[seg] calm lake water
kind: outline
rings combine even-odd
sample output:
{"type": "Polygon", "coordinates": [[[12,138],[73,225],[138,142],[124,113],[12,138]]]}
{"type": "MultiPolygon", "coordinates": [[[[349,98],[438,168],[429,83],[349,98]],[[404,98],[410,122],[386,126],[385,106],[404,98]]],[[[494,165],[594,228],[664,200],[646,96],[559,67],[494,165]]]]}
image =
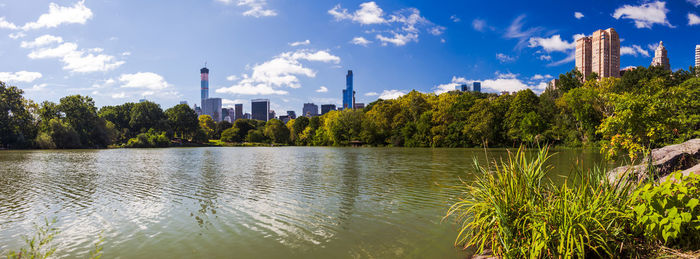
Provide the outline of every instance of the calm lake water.
{"type": "MultiPolygon", "coordinates": [[[[56,238],[57,256],[63,258],[85,258],[101,235],[104,239],[104,258],[448,258],[464,258],[466,253],[452,246],[458,230],[454,220],[440,221],[459,191],[451,187],[459,185],[459,178],[468,181],[474,177],[473,158],[486,162],[484,149],[331,148],[321,147],[231,147],[225,148],[115,149],[105,150],[33,151],[0,151],[0,253],[23,246],[22,235],[33,234],[32,223],[42,223],[45,218],[56,218],[60,233],[56,238]]],[[[577,160],[587,166],[603,161],[600,154],[587,150],[558,150],[551,161],[555,167],[552,176],[567,175],[577,160]]],[[[489,160],[505,155],[506,149],[490,149],[489,160]]]]}

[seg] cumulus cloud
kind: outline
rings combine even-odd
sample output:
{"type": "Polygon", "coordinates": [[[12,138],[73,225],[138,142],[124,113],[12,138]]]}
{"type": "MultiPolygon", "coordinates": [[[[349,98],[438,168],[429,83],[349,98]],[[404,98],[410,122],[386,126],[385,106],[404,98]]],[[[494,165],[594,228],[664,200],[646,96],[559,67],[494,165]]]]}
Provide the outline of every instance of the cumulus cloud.
{"type": "Polygon", "coordinates": [[[369,44],[373,42],[366,39],[363,37],[354,37],[351,41],[350,43],[357,45],[365,46],[365,47],[369,45],[369,44]]]}
{"type": "Polygon", "coordinates": [[[334,17],[338,21],[348,19],[361,24],[365,25],[376,24],[380,24],[388,21],[383,17],[383,11],[376,3],[372,1],[373,2],[367,2],[360,4],[360,8],[353,13],[349,13],[347,9],[341,8],[340,4],[336,5],[335,7],[327,12],[334,17]]]}
{"type": "Polygon", "coordinates": [[[328,92],[328,88],[324,86],[320,86],[320,88],[316,90],[316,92],[323,93],[328,92]]]}
{"type": "Polygon", "coordinates": [[[84,24],[94,16],[91,10],[85,6],[85,0],[77,2],[74,6],[60,6],[55,3],[50,3],[49,8],[49,12],[41,15],[35,22],[30,22],[21,27],[24,30],[28,30],[44,28],[54,28],[62,24],[84,24]]]}
{"type": "Polygon", "coordinates": [[[239,79],[240,78],[236,75],[229,75],[231,76],[227,76],[226,79],[226,80],[231,81],[235,81],[239,79]]]}
{"type": "MultiPolygon", "coordinates": [[[[99,54],[103,50],[99,48],[95,48],[86,50],[82,49],[80,51],[77,44],[69,42],[67,42],[52,48],[51,47],[43,48],[36,48],[27,55],[31,59],[45,59],[56,58],[61,60],[64,64],[63,69],[73,72],[85,73],[110,71],[124,64],[126,62],[117,60],[114,56],[103,54],[99,54]]],[[[57,42],[57,39],[53,38],[46,38],[43,40],[35,41],[31,43],[27,43],[28,45],[39,44],[44,45],[57,42]]]]}
{"type": "Polygon", "coordinates": [[[376,92],[369,92],[364,94],[366,95],[364,96],[377,96],[380,94],[376,92]]]}
{"type": "Polygon", "coordinates": [[[530,89],[537,93],[543,92],[547,85],[547,82],[540,82],[536,84],[527,84],[522,81],[515,75],[510,73],[502,74],[497,73],[496,78],[483,80],[475,80],[462,77],[453,76],[451,82],[446,84],[442,84],[435,87],[435,93],[438,94],[454,90],[461,84],[470,84],[474,82],[481,82],[482,92],[488,92],[499,93],[503,91],[514,92],[527,89],[530,89]]]}
{"type": "Polygon", "coordinates": [[[286,52],[281,54],[266,62],[254,66],[250,75],[246,74],[235,84],[229,87],[220,88],[215,91],[218,93],[224,93],[250,95],[273,95],[271,94],[284,95],[289,93],[285,90],[275,89],[281,87],[300,88],[301,86],[298,76],[303,76],[311,78],[316,77],[316,72],[309,68],[305,67],[302,61],[315,62],[332,63],[336,64],[340,62],[340,58],[331,54],[327,50],[313,51],[304,49],[291,52],[286,52]]]}
{"type": "Polygon", "coordinates": [[[700,24],[700,16],[697,15],[693,13],[688,13],[687,18],[688,16],[688,25],[696,25],[700,24]]]}
{"type": "Polygon", "coordinates": [[[666,3],[661,1],[654,2],[646,3],[638,6],[630,5],[625,5],[615,10],[612,16],[616,19],[628,19],[633,20],[636,27],[639,28],[650,28],[655,24],[657,24],[674,28],[667,19],[666,15],[669,11],[665,6],[666,3]]]}
{"type": "Polygon", "coordinates": [[[218,2],[228,5],[235,3],[240,7],[246,7],[248,10],[242,13],[245,16],[252,16],[258,18],[263,17],[274,16],[278,15],[276,11],[266,8],[267,4],[266,0],[215,0],[218,2]]]}
{"type": "Polygon", "coordinates": [[[20,45],[23,48],[31,48],[42,47],[50,44],[57,43],[61,43],[64,41],[61,37],[50,35],[47,34],[36,38],[35,40],[29,42],[27,41],[22,41],[20,45]]]}
{"type": "Polygon", "coordinates": [[[289,43],[289,45],[293,47],[305,45],[309,45],[310,44],[310,40],[306,39],[308,40],[302,41],[301,41],[289,43]]]}
{"type": "Polygon", "coordinates": [[[6,21],[5,17],[0,17],[0,29],[10,29],[14,30],[19,28],[14,24],[14,23],[6,21]]]}
{"type": "Polygon", "coordinates": [[[575,12],[574,15],[575,18],[577,19],[581,19],[585,16],[580,12],[575,12]]]}
{"type": "Polygon", "coordinates": [[[502,53],[497,53],[496,58],[502,63],[506,63],[515,61],[515,58],[502,53]]]}
{"type": "Polygon", "coordinates": [[[637,57],[635,56],[641,55],[646,57],[650,57],[649,52],[638,45],[634,45],[630,46],[624,46],[620,47],[620,55],[631,55],[637,57]]]}
{"type": "Polygon", "coordinates": [[[172,86],[160,75],[155,73],[149,72],[140,72],[132,74],[122,74],[119,78],[119,82],[122,82],[121,88],[133,88],[153,90],[163,90],[172,86]]]}
{"type": "Polygon", "coordinates": [[[235,104],[242,104],[247,102],[247,100],[241,99],[236,99],[232,100],[224,98],[222,100],[222,107],[226,108],[235,107],[235,104]]]}
{"type": "Polygon", "coordinates": [[[474,30],[481,31],[483,32],[486,27],[486,21],[481,19],[477,19],[479,18],[472,20],[472,28],[473,26],[474,30]]]}
{"type": "Polygon", "coordinates": [[[26,34],[22,32],[18,32],[14,33],[11,33],[7,36],[10,37],[12,39],[17,39],[22,38],[26,36],[26,34]]]}
{"type": "Polygon", "coordinates": [[[539,59],[545,61],[551,61],[552,59],[553,58],[549,55],[543,55],[539,56],[539,59]]]}
{"type": "Polygon", "coordinates": [[[407,92],[402,90],[385,90],[380,94],[379,95],[379,99],[387,100],[394,99],[398,98],[406,94],[407,94],[407,92]]]}
{"type": "Polygon", "coordinates": [[[553,76],[546,74],[548,75],[544,75],[536,74],[530,78],[532,79],[530,80],[538,80],[551,79],[552,77],[553,76]]]}
{"type": "Polygon", "coordinates": [[[692,4],[696,7],[699,7],[700,5],[700,0],[688,0],[686,1],[692,4]]]}
{"type": "Polygon", "coordinates": [[[33,82],[33,81],[42,77],[42,74],[38,72],[20,71],[18,72],[0,72],[0,81],[7,82],[24,83],[28,83],[33,82]]]}
{"type": "Polygon", "coordinates": [[[529,39],[529,48],[541,47],[547,52],[555,52],[553,51],[561,52],[565,52],[571,49],[575,49],[575,41],[569,42],[562,40],[560,35],[554,35],[548,38],[534,37],[529,39]]]}
{"type": "MultiPolygon", "coordinates": [[[[375,38],[385,46],[391,44],[395,46],[403,46],[410,42],[417,42],[419,37],[420,31],[419,27],[425,28],[427,32],[433,35],[438,36],[444,33],[445,27],[434,24],[420,14],[419,10],[415,8],[407,8],[399,10],[390,15],[386,16],[381,8],[374,2],[367,2],[360,4],[360,9],[350,13],[347,9],[342,8],[339,4],[327,12],[338,21],[347,20],[364,25],[370,25],[385,24],[391,27],[386,30],[377,31],[373,30],[370,32],[377,32],[375,38]]],[[[351,43],[365,46],[368,42],[353,39],[351,43]]]]}
{"type": "Polygon", "coordinates": [[[126,93],[122,91],[123,92],[115,93],[111,94],[111,98],[116,99],[123,99],[128,97],[126,93]]]}

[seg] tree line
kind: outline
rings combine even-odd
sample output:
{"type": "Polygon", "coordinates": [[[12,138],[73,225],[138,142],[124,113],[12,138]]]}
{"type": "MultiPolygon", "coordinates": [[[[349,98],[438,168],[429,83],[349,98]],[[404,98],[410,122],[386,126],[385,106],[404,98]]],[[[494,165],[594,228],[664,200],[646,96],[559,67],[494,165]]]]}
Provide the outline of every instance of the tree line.
{"type": "Polygon", "coordinates": [[[0,113],[0,146],[14,148],[102,148],[110,146],[133,147],[163,147],[178,144],[208,143],[210,139],[233,143],[248,142],[306,146],[341,146],[359,143],[372,146],[423,147],[510,147],[522,144],[543,143],[575,147],[586,146],[600,146],[610,157],[624,152],[634,158],[644,150],[682,141],[700,136],[700,80],[695,68],[673,72],[657,67],[639,67],[626,73],[620,78],[604,78],[599,81],[594,73],[586,82],[576,69],[559,76],[557,87],[549,87],[539,96],[529,89],[506,95],[453,91],[437,95],[413,91],[394,100],[377,100],[361,110],[332,111],[324,115],[310,118],[300,117],[285,123],[276,119],[265,122],[240,118],[234,122],[215,122],[208,115],[198,116],[188,105],[180,104],[165,110],[153,102],[129,103],[97,109],[91,97],[77,95],[64,97],[57,103],[47,101],[37,104],[23,97],[20,89],[0,83],[0,113]]]}

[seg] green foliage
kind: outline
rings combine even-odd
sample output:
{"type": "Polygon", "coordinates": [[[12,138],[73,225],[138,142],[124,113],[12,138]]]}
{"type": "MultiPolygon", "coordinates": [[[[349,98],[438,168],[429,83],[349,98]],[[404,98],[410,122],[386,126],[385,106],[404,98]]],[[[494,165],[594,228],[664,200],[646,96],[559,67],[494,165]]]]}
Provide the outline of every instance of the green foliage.
{"type": "Polygon", "coordinates": [[[193,137],[196,133],[199,128],[199,121],[195,111],[185,104],[180,104],[166,110],[165,115],[167,119],[170,126],[177,135],[179,137],[185,139],[189,139],[193,137]]]}
{"type": "Polygon", "coordinates": [[[234,125],[233,124],[227,121],[223,121],[216,123],[216,124],[212,138],[215,139],[220,139],[222,136],[223,131],[232,127],[234,125]]]}
{"type": "Polygon", "coordinates": [[[211,139],[213,136],[214,131],[216,126],[216,122],[208,115],[200,115],[198,119],[199,121],[199,126],[202,131],[206,134],[207,138],[207,139],[211,139]]]}
{"type": "Polygon", "coordinates": [[[125,147],[132,148],[145,148],[168,147],[170,144],[170,139],[167,137],[165,132],[158,133],[153,130],[148,131],[150,132],[138,134],[135,138],[131,138],[126,144],[125,147]]]}
{"type": "Polygon", "coordinates": [[[167,119],[161,108],[158,104],[149,101],[145,101],[134,104],[130,112],[130,116],[129,125],[133,132],[140,133],[146,132],[152,129],[163,131],[167,129],[168,126],[167,119]]]}
{"type": "Polygon", "coordinates": [[[700,249],[700,174],[691,174],[685,177],[680,173],[675,173],[665,181],[657,185],[649,183],[634,191],[632,197],[633,203],[628,212],[630,216],[635,218],[637,223],[637,229],[649,238],[656,240],[662,240],[666,245],[694,249],[700,249]]]}
{"type": "Polygon", "coordinates": [[[261,129],[257,129],[253,130],[250,130],[247,134],[245,138],[245,141],[249,142],[260,143],[267,142],[268,140],[261,129]]]}
{"type": "Polygon", "coordinates": [[[30,110],[33,104],[22,96],[23,90],[13,86],[6,86],[4,82],[0,82],[0,147],[5,146],[11,146],[24,147],[29,145],[29,141],[36,136],[36,131],[32,124],[33,120],[30,110]]]}
{"type": "Polygon", "coordinates": [[[45,219],[45,223],[41,225],[34,223],[35,233],[33,236],[23,236],[26,246],[27,247],[20,248],[19,251],[9,251],[7,257],[9,259],[20,259],[24,258],[35,259],[43,259],[50,258],[55,253],[56,249],[53,245],[52,242],[59,232],[58,229],[52,226],[56,221],[55,219],[51,220],[45,219]]]}
{"type": "Polygon", "coordinates": [[[289,141],[290,131],[280,120],[276,119],[270,119],[266,124],[264,128],[264,135],[272,141],[272,143],[287,144],[289,141]]]}
{"type": "Polygon", "coordinates": [[[480,166],[475,162],[480,174],[474,182],[463,186],[463,197],[449,209],[447,216],[456,216],[462,225],[455,243],[474,248],[480,253],[490,248],[496,256],[508,258],[539,258],[544,257],[579,258],[594,254],[600,257],[615,257],[619,252],[619,244],[628,238],[625,230],[629,219],[625,217],[623,211],[628,203],[629,185],[619,183],[611,184],[604,180],[603,171],[599,170],[578,174],[572,183],[567,180],[563,185],[559,186],[544,178],[551,167],[546,164],[549,157],[547,148],[540,149],[534,156],[529,156],[521,147],[515,155],[509,155],[508,160],[495,163],[492,168],[480,166]]]}
{"type": "Polygon", "coordinates": [[[234,127],[226,129],[222,132],[220,141],[221,140],[222,141],[231,143],[232,142],[241,142],[242,140],[239,133],[239,129],[234,127]]]}

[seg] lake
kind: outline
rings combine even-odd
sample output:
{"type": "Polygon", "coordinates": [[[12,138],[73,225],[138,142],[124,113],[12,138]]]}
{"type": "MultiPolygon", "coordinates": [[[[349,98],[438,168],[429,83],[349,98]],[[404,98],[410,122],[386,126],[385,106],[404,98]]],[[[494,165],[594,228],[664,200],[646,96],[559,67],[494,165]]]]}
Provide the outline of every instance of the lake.
{"type": "MultiPolygon", "coordinates": [[[[23,246],[22,235],[34,234],[32,225],[54,217],[60,233],[56,238],[57,258],[85,258],[100,237],[104,238],[104,258],[428,258],[464,258],[466,253],[453,245],[458,230],[454,220],[441,220],[459,192],[454,186],[474,178],[474,158],[484,163],[487,159],[484,149],[285,147],[213,147],[207,148],[131,149],[45,151],[0,151],[0,253],[23,246]]],[[[555,168],[551,175],[555,180],[569,174],[577,160],[587,167],[602,161],[602,156],[594,150],[557,150],[551,161],[555,168]]],[[[488,160],[502,157],[508,152],[504,149],[488,149],[488,160]]]]}

